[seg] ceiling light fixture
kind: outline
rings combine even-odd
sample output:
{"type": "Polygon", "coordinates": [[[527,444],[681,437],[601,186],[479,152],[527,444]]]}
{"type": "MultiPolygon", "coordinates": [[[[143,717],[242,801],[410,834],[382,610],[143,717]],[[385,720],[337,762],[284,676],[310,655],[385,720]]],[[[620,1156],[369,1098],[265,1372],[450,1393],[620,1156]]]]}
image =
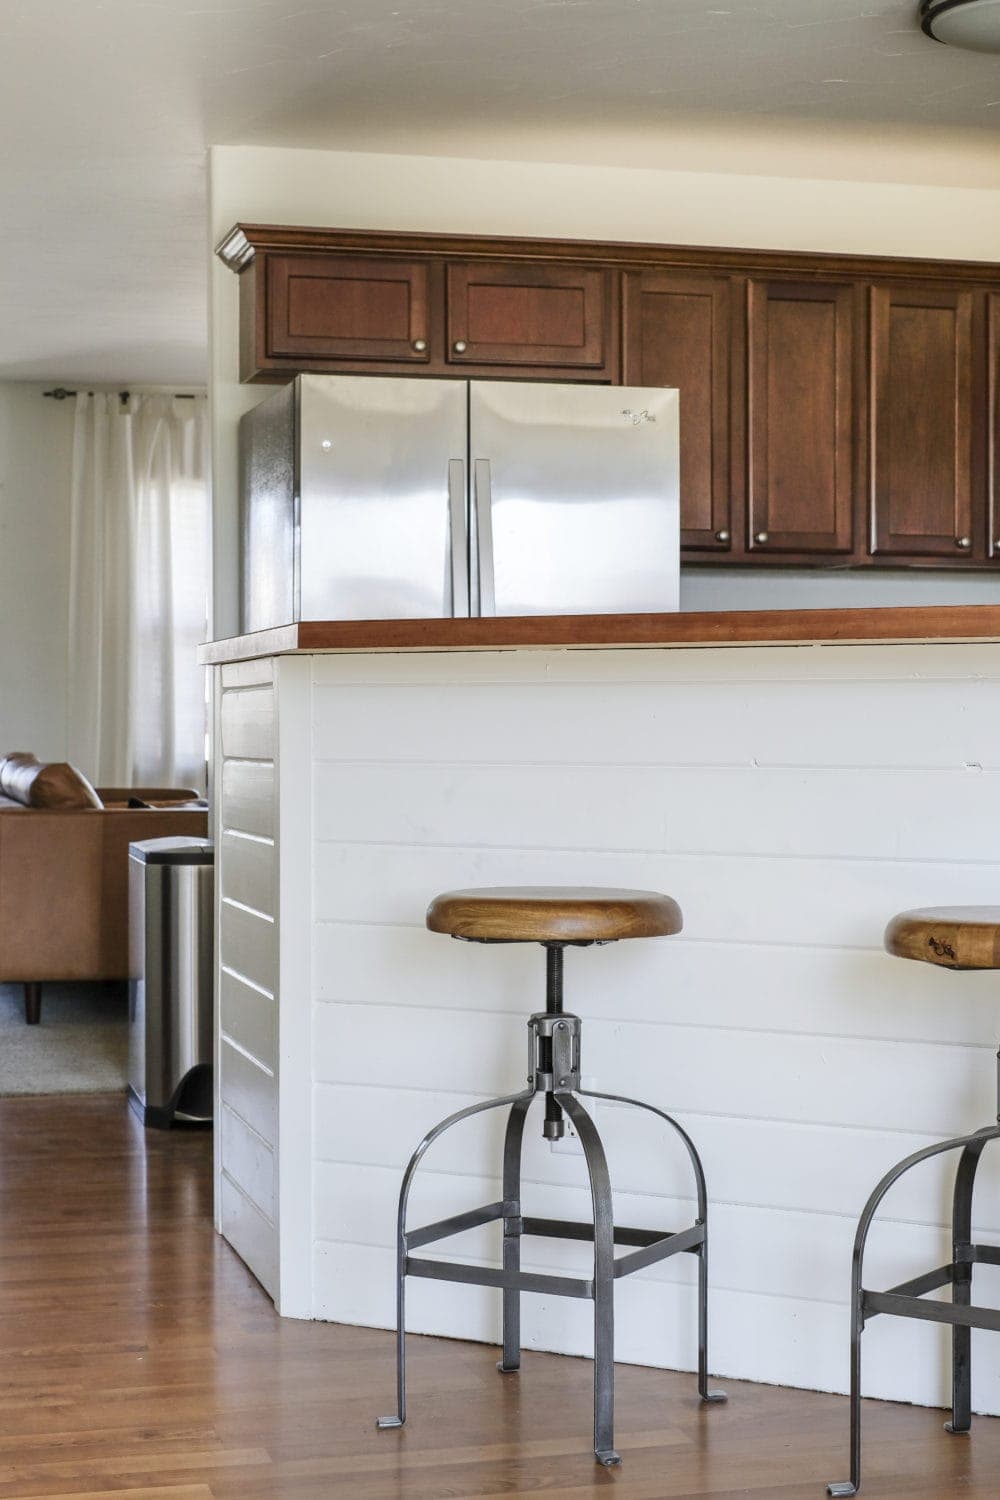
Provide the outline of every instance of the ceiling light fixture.
{"type": "Polygon", "coordinates": [[[1000,53],[1000,0],[921,0],[920,17],[922,30],[930,37],[940,42],[980,52],[1000,53]]]}

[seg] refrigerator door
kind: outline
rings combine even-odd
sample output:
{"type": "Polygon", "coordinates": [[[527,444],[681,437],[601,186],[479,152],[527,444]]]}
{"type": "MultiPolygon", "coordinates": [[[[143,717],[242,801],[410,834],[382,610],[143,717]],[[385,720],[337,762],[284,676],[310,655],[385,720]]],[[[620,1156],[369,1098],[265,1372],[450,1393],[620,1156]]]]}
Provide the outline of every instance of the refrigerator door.
{"type": "Polygon", "coordinates": [[[299,618],[304,620],[436,617],[468,614],[468,550],[465,464],[467,455],[466,382],[427,379],[306,375],[299,377],[298,448],[299,618]]]}
{"type": "Polygon", "coordinates": [[[473,612],[504,615],[661,612],[679,608],[679,392],[671,389],[473,381],[470,386],[470,462],[472,470],[473,612]]]}

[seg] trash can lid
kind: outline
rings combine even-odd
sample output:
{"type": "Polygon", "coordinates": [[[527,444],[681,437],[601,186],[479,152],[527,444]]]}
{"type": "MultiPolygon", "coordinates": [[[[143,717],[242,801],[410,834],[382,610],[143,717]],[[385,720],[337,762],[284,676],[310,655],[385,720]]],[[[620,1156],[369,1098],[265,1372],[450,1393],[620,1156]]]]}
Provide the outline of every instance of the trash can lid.
{"type": "Polygon", "coordinates": [[[206,838],[174,836],[134,842],[129,845],[129,858],[145,864],[168,865],[208,865],[214,863],[214,847],[212,841],[206,838]]]}

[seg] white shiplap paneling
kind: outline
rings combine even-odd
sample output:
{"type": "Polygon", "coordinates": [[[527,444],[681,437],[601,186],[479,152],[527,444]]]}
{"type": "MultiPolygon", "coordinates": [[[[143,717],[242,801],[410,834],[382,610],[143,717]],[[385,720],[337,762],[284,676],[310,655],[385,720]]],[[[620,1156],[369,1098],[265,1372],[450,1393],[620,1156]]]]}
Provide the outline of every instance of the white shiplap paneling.
{"type": "Polygon", "coordinates": [[[275,757],[273,668],[269,662],[250,662],[222,668],[217,681],[216,785],[219,802],[217,813],[217,1007],[219,1023],[217,1050],[217,1218],[221,1231],[273,1296],[278,1285],[279,1243],[277,1224],[277,1010],[279,947],[274,905],[277,880],[275,841],[275,757]]]}
{"type": "MultiPolygon", "coordinates": [[[[992,1050],[1000,1019],[1000,988],[989,975],[954,975],[889,959],[880,950],[886,918],[908,905],[996,901],[1000,885],[1000,647],[956,646],[312,657],[315,832],[313,862],[314,1316],[391,1324],[393,1212],[399,1172],[422,1130],[469,1098],[516,1087],[524,1071],[524,1018],[541,1000],[539,951],[455,944],[423,931],[423,910],[434,892],[458,885],[542,883],[636,885],[670,890],[686,913],[681,937],[569,954],[568,1003],[585,1017],[584,1070],[596,1087],[625,1090],[677,1111],[703,1148],[713,1204],[713,1364],[722,1374],[843,1390],[847,1386],[849,1252],[856,1214],[883,1168],[930,1139],[985,1123],[994,1115],[992,1050]]],[[[690,1267],[670,1265],[619,1286],[618,1356],[691,1368],[695,1349],[690,1267]]],[[[599,1115],[626,1212],[642,1222],[671,1224],[691,1212],[683,1159],[639,1119],[606,1108],[599,1115]]],[[[901,1186],[872,1242],[872,1277],[891,1284],[945,1253],[946,1163],[901,1186]]],[[[923,1402],[945,1399],[942,1331],[882,1320],[866,1336],[866,1391],[923,1402]]],[[[414,1206],[433,1217],[493,1194],[497,1124],[486,1119],[432,1151],[414,1206]]],[[[412,1327],[470,1337],[496,1337],[496,1296],[489,1292],[413,1283],[412,1327]]],[[[534,1192],[554,1212],[580,1204],[581,1159],[531,1142],[525,1168],[534,1192]]],[[[526,1343],[586,1353],[587,1312],[568,1303],[526,1297],[526,1343]]],[[[976,1219],[986,1237],[1000,1233],[1000,1163],[985,1165],[976,1219]]],[[[1000,1374],[980,1365],[976,1406],[1000,1413],[1000,1374]]],[[[578,1251],[545,1244],[536,1253],[546,1264],[573,1267],[578,1251]]]]}

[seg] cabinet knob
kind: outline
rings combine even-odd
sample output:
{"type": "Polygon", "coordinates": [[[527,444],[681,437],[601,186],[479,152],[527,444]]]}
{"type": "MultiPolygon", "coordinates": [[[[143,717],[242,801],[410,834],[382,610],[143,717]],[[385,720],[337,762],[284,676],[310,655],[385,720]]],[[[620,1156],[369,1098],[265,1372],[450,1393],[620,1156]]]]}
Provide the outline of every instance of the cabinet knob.
{"type": "Polygon", "coordinates": [[[715,536],[716,541],[723,543],[727,543],[730,539],[730,534],[729,530],[724,529],[716,531],[715,536]]]}
{"type": "Polygon", "coordinates": [[[754,540],[758,544],[766,544],[769,539],[769,534],[766,530],[756,533],[754,540]]]}
{"type": "Polygon", "coordinates": [[[412,346],[413,350],[418,353],[426,352],[427,346],[427,340],[420,338],[413,341],[412,346]]]}
{"type": "Polygon", "coordinates": [[[458,354],[462,354],[466,352],[467,346],[466,342],[463,340],[454,341],[453,347],[453,351],[458,354]]]}
{"type": "Polygon", "coordinates": [[[963,550],[971,548],[971,538],[968,536],[963,536],[956,539],[956,545],[963,550]]]}

